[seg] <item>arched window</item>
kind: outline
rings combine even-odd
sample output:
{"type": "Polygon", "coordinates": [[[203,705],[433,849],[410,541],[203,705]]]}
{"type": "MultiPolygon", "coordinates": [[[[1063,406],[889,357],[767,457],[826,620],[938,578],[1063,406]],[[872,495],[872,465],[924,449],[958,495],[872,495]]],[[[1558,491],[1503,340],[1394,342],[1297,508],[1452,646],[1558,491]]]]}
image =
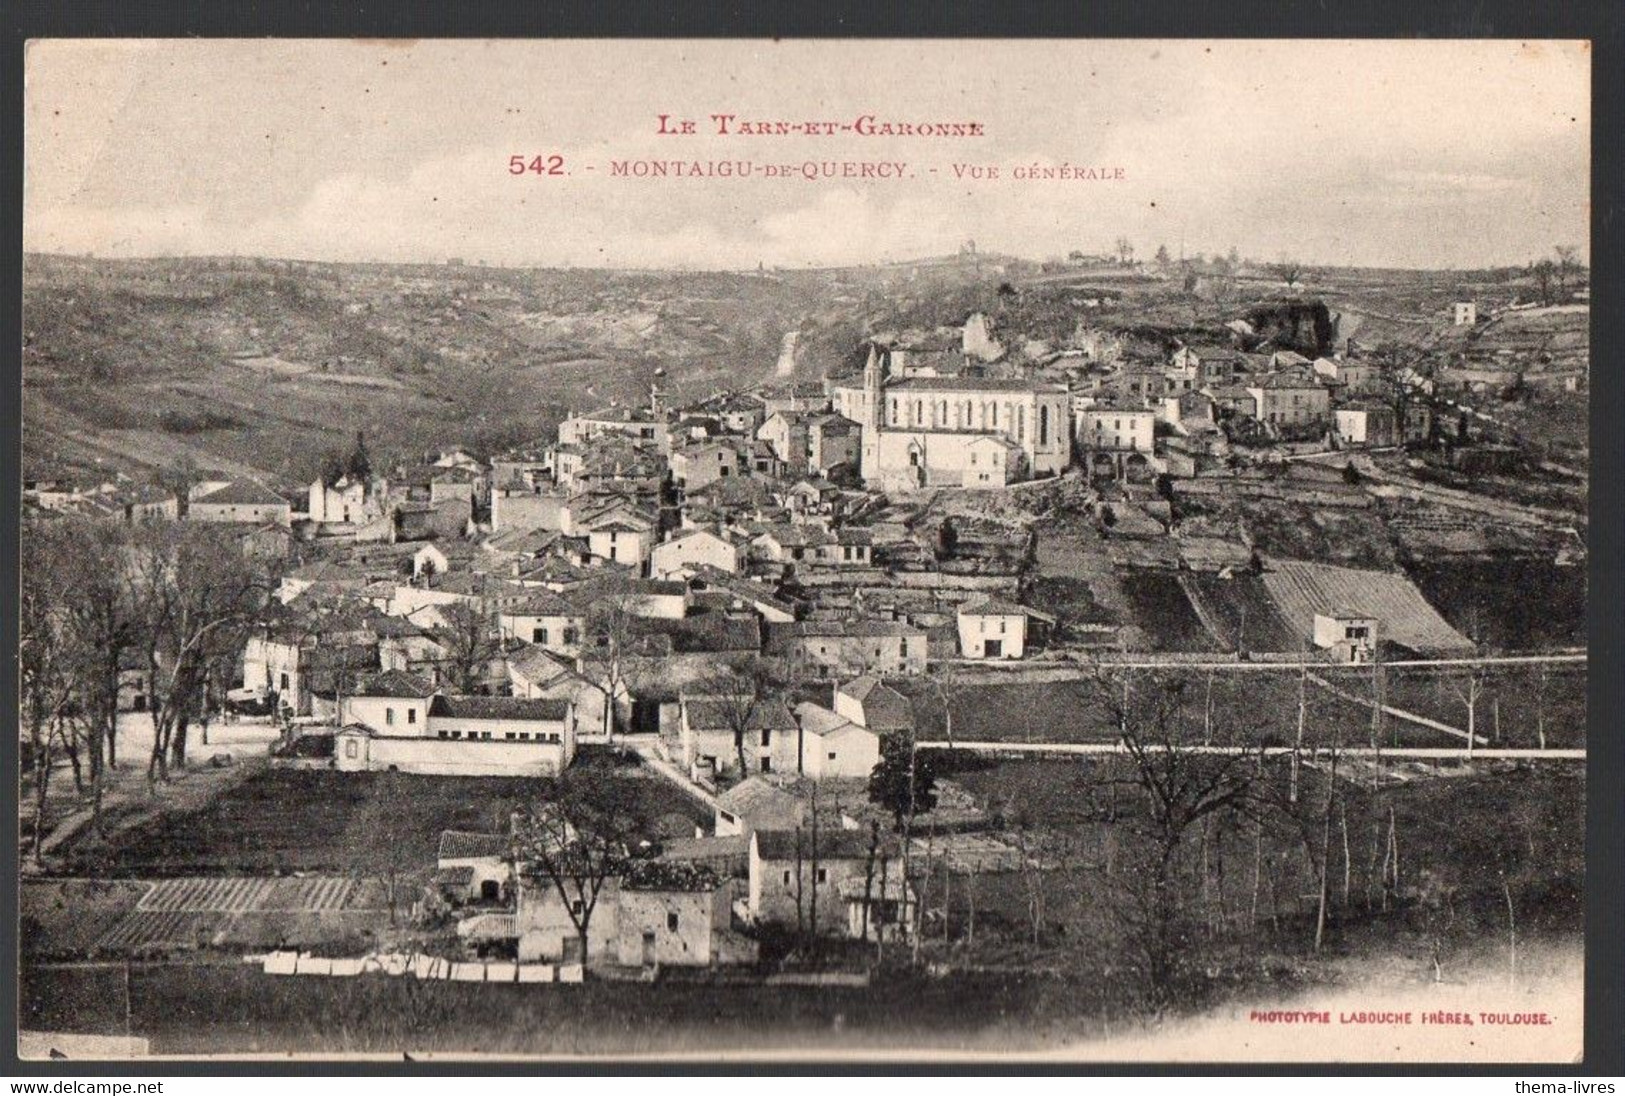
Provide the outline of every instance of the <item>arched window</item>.
{"type": "Polygon", "coordinates": [[[1043,445],[1049,445],[1049,409],[1047,405],[1041,405],[1039,409],[1038,428],[1038,444],[1043,445]]]}
{"type": "Polygon", "coordinates": [[[1025,442],[1025,409],[1024,405],[1018,405],[1016,412],[1017,416],[1016,425],[1016,440],[1019,444],[1025,442]]]}

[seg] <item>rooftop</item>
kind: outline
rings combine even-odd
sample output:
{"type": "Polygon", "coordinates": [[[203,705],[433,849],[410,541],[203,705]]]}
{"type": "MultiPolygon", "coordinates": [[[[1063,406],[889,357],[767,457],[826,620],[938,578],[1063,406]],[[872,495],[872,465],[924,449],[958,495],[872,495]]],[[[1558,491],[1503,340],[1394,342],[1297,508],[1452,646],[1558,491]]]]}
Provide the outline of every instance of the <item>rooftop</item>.
{"type": "Polygon", "coordinates": [[[440,834],[437,860],[500,858],[506,856],[509,850],[509,841],[506,835],[452,830],[446,830],[440,834]]]}
{"type": "Polygon", "coordinates": [[[280,495],[259,484],[239,479],[193,500],[193,505],[288,505],[288,501],[280,495]]]}
{"type": "Polygon", "coordinates": [[[476,696],[442,696],[434,697],[429,714],[433,717],[462,719],[561,722],[569,716],[570,704],[566,700],[476,696]]]}
{"type": "Polygon", "coordinates": [[[909,377],[888,382],[885,386],[887,391],[974,392],[1045,392],[1058,391],[1057,387],[1023,379],[974,377],[909,377]]]}

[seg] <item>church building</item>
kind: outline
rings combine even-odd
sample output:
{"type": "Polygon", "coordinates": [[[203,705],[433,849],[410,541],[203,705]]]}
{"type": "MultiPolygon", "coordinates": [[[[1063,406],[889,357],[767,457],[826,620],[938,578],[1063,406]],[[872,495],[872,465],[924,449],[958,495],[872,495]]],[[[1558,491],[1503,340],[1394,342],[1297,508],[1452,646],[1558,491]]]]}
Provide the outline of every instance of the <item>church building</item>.
{"type": "Polygon", "coordinates": [[[859,473],[867,486],[893,490],[927,487],[986,487],[1063,472],[1072,458],[1068,393],[1061,387],[1025,380],[966,376],[892,376],[881,350],[871,346],[861,386],[836,386],[833,392],[838,413],[862,425],[859,473]],[[999,439],[1008,444],[989,447],[987,439],[999,439]]]}

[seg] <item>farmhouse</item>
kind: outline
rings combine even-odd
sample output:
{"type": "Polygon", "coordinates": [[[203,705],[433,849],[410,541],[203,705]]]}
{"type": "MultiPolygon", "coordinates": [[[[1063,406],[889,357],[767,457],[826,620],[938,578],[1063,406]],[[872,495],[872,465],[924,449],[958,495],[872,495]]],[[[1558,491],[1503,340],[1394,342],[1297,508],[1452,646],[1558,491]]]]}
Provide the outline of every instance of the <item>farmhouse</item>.
{"type": "Polygon", "coordinates": [[[623,874],[619,885],[614,954],[622,966],[711,966],[755,961],[755,942],[732,930],[732,880],[705,866],[669,860],[634,861],[623,874]]]}
{"type": "Polygon", "coordinates": [[[1371,661],[1376,645],[1378,620],[1374,617],[1345,610],[1314,614],[1312,638],[1315,646],[1327,652],[1335,661],[1358,664],[1371,661]]]}
{"type": "Polygon", "coordinates": [[[766,652],[798,662],[824,677],[877,673],[916,674],[924,672],[927,660],[927,633],[923,628],[901,621],[859,619],[849,620],[797,622],[768,625],[766,652]]]}
{"type": "Polygon", "coordinates": [[[707,770],[714,773],[729,770],[737,771],[741,737],[747,772],[772,773],[793,773],[797,771],[799,725],[777,697],[754,700],[742,696],[686,695],[679,698],[679,726],[684,763],[691,770],[707,770]]]}
{"type": "Polygon", "coordinates": [[[870,833],[859,830],[805,827],[798,831],[756,830],[751,836],[747,909],[753,922],[793,927],[798,925],[798,910],[806,928],[815,934],[848,935],[851,925],[843,888],[854,882],[862,889],[867,879],[878,894],[883,877],[887,882],[904,878],[900,847],[894,836],[881,834],[877,848],[870,833]]]}
{"type": "Polygon", "coordinates": [[[692,573],[697,566],[706,565],[727,573],[736,573],[740,570],[741,550],[739,544],[732,538],[705,528],[693,528],[676,532],[667,540],[654,547],[650,554],[650,570],[652,578],[667,579],[692,573]]]}
{"type": "Polygon", "coordinates": [[[868,777],[878,762],[880,755],[878,735],[824,706],[802,701],[793,711],[800,728],[798,772],[816,780],[832,778],[863,779],[868,777]]]}
{"type": "Polygon", "coordinates": [[[191,500],[188,507],[188,519],[193,521],[239,523],[251,524],[257,526],[272,522],[285,526],[291,522],[291,506],[287,500],[269,489],[248,481],[235,481],[218,487],[191,500]]]}
{"type": "Polygon", "coordinates": [[[440,834],[434,884],[447,899],[457,903],[501,901],[510,891],[512,883],[510,841],[505,835],[448,830],[440,834]]]}
{"type": "Polygon", "coordinates": [[[1380,447],[1396,445],[1398,441],[1397,417],[1392,407],[1375,403],[1365,403],[1338,407],[1334,411],[1334,426],[1337,438],[1343,445],[1380,447]]]}
{"type": "Polygon", "coordinates": [[[1029,618],[1053,624],[1054,618],[1032,608],[986,595],[962,604],[957,611],[957,624],[961,656],[967,659],[1021,659],[1025,653],[1029,618]]]}
{"type": "Polygon", "coordinates": [[[1329,389],[1312,373],[1292,370],[1274,373],[1254,380],[1247,386],[1257,405],[1256,417],[1272,426],[1301,426],[1325,421],[1330,415],[1329,389]]]}
{"type": "Polygon", "coordinates": [[[908,699],[874,676],[862,676],[837,686],[834,695],[834,710],[843,717],[878,734],[896,731],[912,732],[914,725],[913,709],[908,699]]]}
{"type": "Polygon", "coordinates": [[[792,830],[806,822],[810,814],[810,806],[806,800],[786,790],[769,778],[751,775],[718,796],[715,812],[715,830],[718,837],[749,837],[756,829],[779,830],[792,830]]]}

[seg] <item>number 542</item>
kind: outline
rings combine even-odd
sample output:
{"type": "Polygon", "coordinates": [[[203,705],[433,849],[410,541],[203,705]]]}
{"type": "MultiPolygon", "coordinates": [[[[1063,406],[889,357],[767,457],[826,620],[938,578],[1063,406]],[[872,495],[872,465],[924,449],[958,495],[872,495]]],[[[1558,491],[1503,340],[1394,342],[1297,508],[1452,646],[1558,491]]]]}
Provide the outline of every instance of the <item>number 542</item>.
{"type": "Polygon", "coordinates": [[[516,154],[509,157],[508,173],[515,176],[527,173],[542,175],[561,176],[565,174],[563,157],[559,154],[527,156],[516,154]]]}

